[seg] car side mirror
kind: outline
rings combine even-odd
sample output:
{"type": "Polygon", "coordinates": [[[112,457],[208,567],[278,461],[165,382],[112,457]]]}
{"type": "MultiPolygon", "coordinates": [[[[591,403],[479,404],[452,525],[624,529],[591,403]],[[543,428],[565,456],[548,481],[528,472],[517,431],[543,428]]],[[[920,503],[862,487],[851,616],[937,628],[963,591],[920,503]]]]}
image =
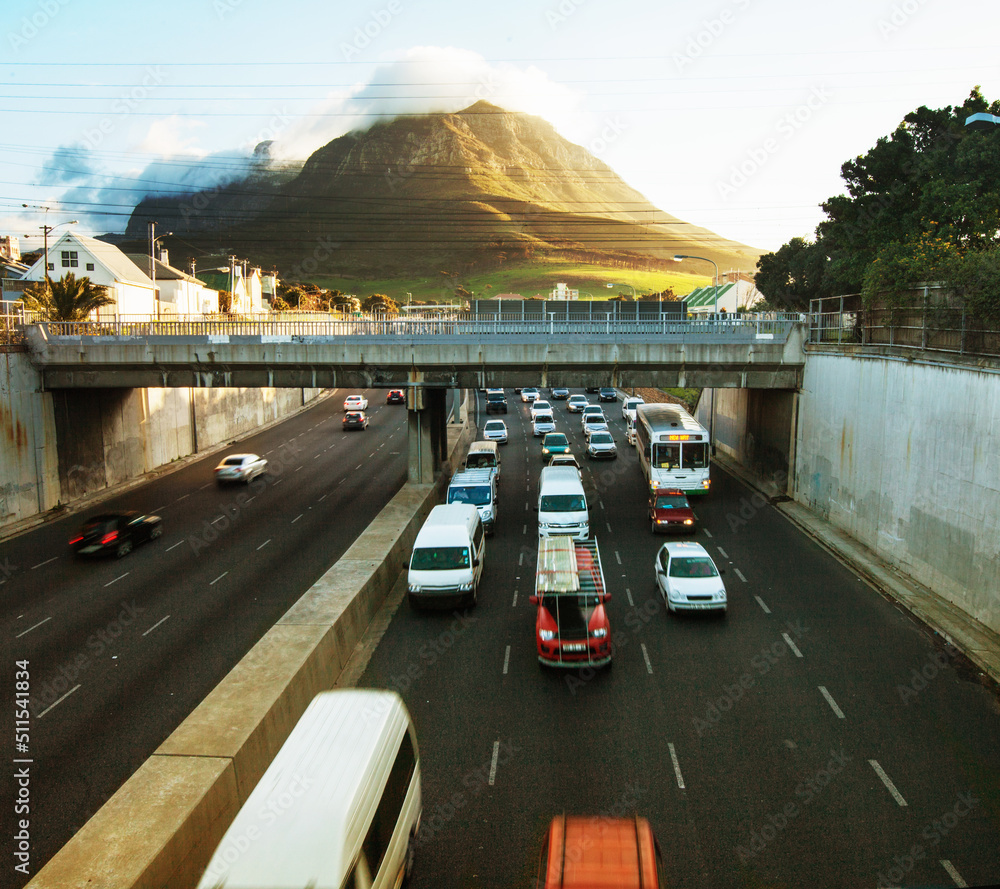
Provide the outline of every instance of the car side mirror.
{"type": "Polygon", "coordinates": [[[719,570],[719,574],[722,575],[723,575],[727,572],[726,571],[724,568],[720,568],[719,570]]]}
{"type": "Polygon", "coordinates": [[[480,564],[481,560],[478,558],[474,558],[473,561],[473,566],[477,568],[480,564]]]}
{"type": "Polygon", "coordinates": [[[539,507],[536,503],[533,507],[533,509],[535,512],[539,512],[539,507]]]}
{"type": "Polygon", "coordinates": [[[537,595],[531,594],[528,598],[529,603],[537,606],[539,603],[539,599],[537,595]]]}

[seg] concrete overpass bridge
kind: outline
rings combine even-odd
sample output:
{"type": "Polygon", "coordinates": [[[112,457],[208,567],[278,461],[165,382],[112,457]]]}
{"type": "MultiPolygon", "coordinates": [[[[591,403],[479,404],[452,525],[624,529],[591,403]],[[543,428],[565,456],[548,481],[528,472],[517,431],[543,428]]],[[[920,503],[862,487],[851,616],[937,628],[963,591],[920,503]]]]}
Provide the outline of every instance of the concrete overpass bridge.
{"type": "Polygon", "coordinates": [[[411,478],[422,479],[436,470],[445,448],[445,394],[448,389],[527,386],[645,386],[795,390],[801,386],[808,326],[796,316],[736,316],[724,320],[503,318],[414,319],[410,318],[304,321],[263,320],[117,320],[113,322],[48,322],[28,326],[24,332],[29,353],[46,389],[179,387],[404,388],[409,391],[411,478]]]}

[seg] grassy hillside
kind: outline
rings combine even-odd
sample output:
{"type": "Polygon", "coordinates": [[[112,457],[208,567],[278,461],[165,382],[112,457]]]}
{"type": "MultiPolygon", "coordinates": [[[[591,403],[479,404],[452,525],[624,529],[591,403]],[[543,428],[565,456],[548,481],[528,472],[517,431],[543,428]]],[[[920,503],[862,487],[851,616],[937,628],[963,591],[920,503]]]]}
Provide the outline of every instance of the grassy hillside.
{"type": "Polygon", "coordinates": [[[619,293],[631,295],[630,283],[639,294],[671,288],[678,296],[710,283],[710,278],[678,272],[630,271],[554,260],[521,265],[511,264],[497,270],[454,276],[367,277],[316,276],[313,281],[322,287],[354,294],[362,298],[373,293],[384,293],[404,305],[410,292],[413,301],[451,302],[456,286],[460,285],[477,297],[486,298],[502,293],[518,293],[525,297],[547,295],[557,282],[565,282],[569,287],[580,291],[582,298],[606,299],[619,293]],[[611,289],[604,286],[610,281],[617,285],[611,289]]]}

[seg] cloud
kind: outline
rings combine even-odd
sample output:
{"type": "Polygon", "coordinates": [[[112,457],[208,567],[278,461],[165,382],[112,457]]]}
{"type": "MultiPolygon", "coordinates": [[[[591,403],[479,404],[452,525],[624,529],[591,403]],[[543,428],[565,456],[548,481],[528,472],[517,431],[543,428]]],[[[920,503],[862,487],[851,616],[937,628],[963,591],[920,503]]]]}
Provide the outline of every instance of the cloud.
{"type": "Polygon", "coordinates": [[[63,185],[87,181],[100,172],[99,168],[93,159],[91,150],[85,145],[78,143],[58,147],[49,159],[44,162],[34,184],[44,186],[63,185]]]}
{"type": "Polygon", "coordinates": [[[279,136],[273,149],[277,157],[304,159],[321,146],[348,132],[366,129],[375,123],[400,115],[458,111],[483,99],[508,110],[521,111],[543,117],[570,139],[575,131],[586,132],[579,125],[580,94],[549,79],[545,73],[533,66],[521,67],[508,63],[491,63],[477,53],[457,47],[412,47],[399,59],[379,65],[367,82],[359,83],[349,90],[332,94],[279,136]]]}

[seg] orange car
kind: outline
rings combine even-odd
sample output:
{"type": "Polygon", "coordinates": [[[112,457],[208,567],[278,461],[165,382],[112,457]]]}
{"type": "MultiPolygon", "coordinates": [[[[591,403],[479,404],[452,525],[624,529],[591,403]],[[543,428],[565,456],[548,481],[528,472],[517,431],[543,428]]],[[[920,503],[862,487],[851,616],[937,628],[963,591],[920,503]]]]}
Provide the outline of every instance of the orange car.
{"type": "Polygon", "coordinates": [[[659,889],[657,861],[660,851],[649,823],[644,817],[608,818],[597,816],[572,816],[560,815],[551,822],[542,851],[536,889],[659,889]]]}

